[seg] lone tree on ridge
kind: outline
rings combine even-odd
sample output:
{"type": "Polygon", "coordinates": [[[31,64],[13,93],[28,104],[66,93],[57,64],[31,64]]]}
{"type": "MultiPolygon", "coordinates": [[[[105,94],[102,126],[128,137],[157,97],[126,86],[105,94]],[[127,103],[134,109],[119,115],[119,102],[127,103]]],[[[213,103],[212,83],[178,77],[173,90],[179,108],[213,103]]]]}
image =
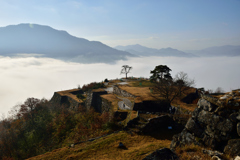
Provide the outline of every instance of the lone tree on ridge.
{"type": "Polygon", "coordinates": [[[172,80],[172,75],[171,77],[170,71],[172,71],[168,66],[164,65],[159,65],[155,67],[156,68],[149,73],[153,74],[150,78],[150,79],[152,82],[156,82],[159,81],[159,82],[163,80],[172,80]]]}
{"type": "Polygon", "coordinates": [[[130,71],[130,70],[133,68],[127,65],[123,65],[122,68],[120,75],[121,74],[126,74],[126,78],[127,80],[127,75],[130,71]]]}

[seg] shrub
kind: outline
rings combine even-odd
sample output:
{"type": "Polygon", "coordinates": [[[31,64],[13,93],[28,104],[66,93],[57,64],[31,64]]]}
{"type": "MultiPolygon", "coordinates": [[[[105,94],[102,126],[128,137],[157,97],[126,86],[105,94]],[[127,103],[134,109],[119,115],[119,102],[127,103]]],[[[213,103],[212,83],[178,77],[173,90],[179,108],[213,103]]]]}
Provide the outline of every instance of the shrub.
{"type": "Polygon", "coordinates": [[[104,84],[102,83],[92,82],[94,83],[86,84],[88,85],[83,85],[82,90],[85,92],[89,90],[101,88],[105,88],[104,84]]]}

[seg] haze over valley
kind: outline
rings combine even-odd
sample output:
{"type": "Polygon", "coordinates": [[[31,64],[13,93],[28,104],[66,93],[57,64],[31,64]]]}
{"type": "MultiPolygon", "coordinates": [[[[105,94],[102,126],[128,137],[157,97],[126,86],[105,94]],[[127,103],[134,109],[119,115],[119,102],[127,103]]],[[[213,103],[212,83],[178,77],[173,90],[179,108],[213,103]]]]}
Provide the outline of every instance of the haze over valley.
{"type": "Polygon", "coordinates": [[[150,70],[153,70],[155,66],[160,64],[167,65],[172,69],[171,75],[174,77],[177,72],[183,71],[188,73],[189,77],[195,79],[196,83],[195,87],[216,90],[219,86],[225,91],[229,91],[240,87],[239,81],[240,77],[239,65],[240,57],[221,57],[201,58],[197,57],[193,58],[179,57],[136,57],[130,58],[126,61],[119,60],[114,64],[97,63],[93,64],[86,64],[71,62],[67,62],[51,58],[31,57],[0,57],[0,71],[1,75],[0,92],[0,105],[1,112],[8,116],[8,111],[10,111],[12,107],[23,102],[27,97],[45,98],[50,99],[55,91],[67,90],[68,89],[77,88],[78,85],[82,86],[91,82],[102,82],[105,78],[112,79],[124,77],[124,75],[120,75],[121,66],[127,64],[133,67],[133,69],[129,75],[129,76],[150,78],[150,70]],[[224,61],[224,67],[222,64],[224,61]]]}

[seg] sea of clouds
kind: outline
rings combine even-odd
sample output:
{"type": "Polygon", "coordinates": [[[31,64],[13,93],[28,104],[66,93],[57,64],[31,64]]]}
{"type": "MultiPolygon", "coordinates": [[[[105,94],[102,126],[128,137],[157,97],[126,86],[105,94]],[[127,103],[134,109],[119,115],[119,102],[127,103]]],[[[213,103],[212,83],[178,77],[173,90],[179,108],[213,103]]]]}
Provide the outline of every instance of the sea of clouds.
{"type": "Polygon", "coordinates": [[[229,57],[195,58],[158,57],[149,57],[131,58],[126,61],[118,61],[115,65],[102,63],[96,64],[83,64],[63,61],[49,58],[33,57],[0,57],[0,77],[1,81],[0,86],[0,114],[4,114],[7,116],[12,107],[25,101],[28,97],[43,98],[50,99],[53,95],[55,91],[67,90],[68,89],[77,88],[78,85],[82,86],[91,82],[99,82],[104,80],[105,78],[112,79],[124,77],[126,75],[120,75],[121,67],[123,65],[128,65],[134,67],[129,75],[129,76],[140,77],[150,77],[150,70],[153,70],[156,65],[166,65],[173,70],[171,73],[173,77],[178,72],[183,71],[187,73],[190,78],[195,79],[196,85],[195,87],[215,90],[218,86],[227,91],[234,89],[240,88],[240,57],[229,57]]]}

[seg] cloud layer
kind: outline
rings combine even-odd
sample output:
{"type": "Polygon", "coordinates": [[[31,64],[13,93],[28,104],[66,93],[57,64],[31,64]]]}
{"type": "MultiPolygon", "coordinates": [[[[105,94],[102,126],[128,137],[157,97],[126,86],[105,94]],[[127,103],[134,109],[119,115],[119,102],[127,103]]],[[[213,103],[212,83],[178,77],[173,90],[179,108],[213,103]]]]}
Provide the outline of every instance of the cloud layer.
{"type": "Polygon", "coordinates": [[[30,57],[18,58],[0,57],[0,71],[1,75],[0,92],[0,113],[4,113],[6,115],[15,104],[24,102],[26,98],[31,97],[42,98],[44,97],[50,99],[55,91],[65,90],[75,88],[79,85],[81,85],[96,81],[97,82],[104,80],[105,78],[112,79],[123,77],[125,76],[120,74],[121,66],[126,64],[134,67],[129,76],[144,77],[150,77],[150,70],[153,70],[155,66],[160,64],[169,66],[172,70],[172,76],[181,71],[188,73],[189,77],[195,79],[196,83],[196,87],[202,87],[215,90],[218,87],[222,87],[225,91],[229,91],[232,89],[240,88],[240,75],[239,66],[240,57],[229,58],[225,57],[213,58],[190,58],[160,57],[136,58],[131,58],[127,61],[118,61],[115,65],[105,64],[85,64],[66,62],[49,58],[40,58],[30,57]]]}

